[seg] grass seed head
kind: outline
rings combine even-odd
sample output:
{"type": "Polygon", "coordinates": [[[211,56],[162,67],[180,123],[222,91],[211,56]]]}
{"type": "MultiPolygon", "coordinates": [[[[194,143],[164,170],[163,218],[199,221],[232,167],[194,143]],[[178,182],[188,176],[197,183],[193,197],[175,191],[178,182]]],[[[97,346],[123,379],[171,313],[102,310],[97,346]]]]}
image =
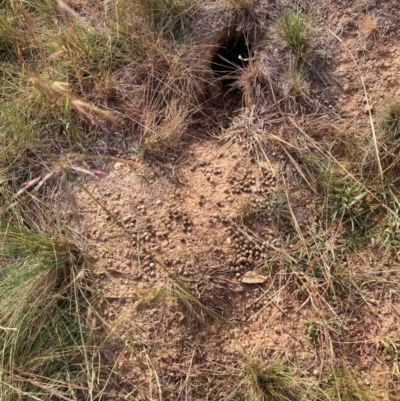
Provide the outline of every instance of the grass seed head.
{"type": "Polygon", "coordinates": [[[359,25],[360,33],[366,38],[368,38],[373,35],[377,33],[377,21],[375,17],[374,17],[370,14],[365,14],[360,18],[359,25]]]}

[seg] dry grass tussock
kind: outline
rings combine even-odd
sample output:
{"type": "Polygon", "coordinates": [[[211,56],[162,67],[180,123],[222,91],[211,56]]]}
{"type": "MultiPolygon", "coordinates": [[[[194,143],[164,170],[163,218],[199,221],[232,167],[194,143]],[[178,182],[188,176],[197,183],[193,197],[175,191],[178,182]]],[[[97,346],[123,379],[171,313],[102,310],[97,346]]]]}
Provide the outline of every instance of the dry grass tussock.
{"type": "Polygon", "coordinates": [[[127,132],[131,132],[138,136],[144,152],[162,157],[164,152],[177,152],[181,149],[182,141],[192,120],[193,115],[201,110],[201,103],[204,99],[203,95],[206,84],[203,80],[206,70],[202,64],[195,48],[169,49],[157,43],[151,56],[140,66],[135,64],[129,65],[115,75],[115,80],[122,83],[116,88],[115,95],[117,99],[123,99],[121,112],[127,132]]]}
{"type": "Polygon", "coordinates": [[[377,33],[377,21],[375,17],[370,14],[365,14],[361,17],[360,22],[360,33],[366,38],[368,38],[377,33]]]}

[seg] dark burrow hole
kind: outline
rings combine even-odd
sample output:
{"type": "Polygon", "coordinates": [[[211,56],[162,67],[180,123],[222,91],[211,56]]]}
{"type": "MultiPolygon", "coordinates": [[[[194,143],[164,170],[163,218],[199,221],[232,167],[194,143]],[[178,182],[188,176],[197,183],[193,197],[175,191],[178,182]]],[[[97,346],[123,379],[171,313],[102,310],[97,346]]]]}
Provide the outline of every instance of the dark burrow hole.
{"type": "Polygon", "coordinates": [[[243,34],[230,38],[220,45],[213,57],[211,65],[215,78],[220,81],[223,89],[230,87],[239,77],[241,69],[247,66],[251,51],[251,47],[243,34]]]}
{"type": "Polygon", "coordinates": [[[221,38],[217,46],[211,61],[211,67],[213,74],[213,80],[210,92],[211,96],[212,114],[216,114],[215,120],[218,121],[218,125],[223,128],[228,128],[235,111],[240,109],[243,105],[243,93],[241,87],[238,83],[244,68],[248,66],[248,60],[251,56],[251,45],[243,33],[239,33],[233,29],[226,31],[226,36],[221,38]]]}
{"type": "Polygon", "coordinates": [[[202,112],[208,116],[207,121],[215,124],[216,130],[226,129],[230,126],[236,111],[239,111],[243,106],[243,92],[238,82],[244,69],[248,64],[248,60],[251,56],[251,46],[244,33],[237,33],[236,29],[231,27],[222,32],[214,46],[215,51],[211,60],[211,67],[213,76],[210,82],[208,95],[210,96],[202,112]]]}

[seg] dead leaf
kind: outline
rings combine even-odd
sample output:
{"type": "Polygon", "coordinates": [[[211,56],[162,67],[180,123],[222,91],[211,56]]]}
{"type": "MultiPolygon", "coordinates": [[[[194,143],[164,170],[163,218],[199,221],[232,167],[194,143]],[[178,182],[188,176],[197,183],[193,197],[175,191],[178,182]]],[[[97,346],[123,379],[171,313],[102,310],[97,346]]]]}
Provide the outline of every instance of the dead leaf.
{"type": "Polygon", "coordinates": [[[241,281],[242,283],[251,284],[261,284],[267,281],[268,277],[264,276],[254,272],[250,271],[251,272],[246,272],[243,276],[241,281]]]}

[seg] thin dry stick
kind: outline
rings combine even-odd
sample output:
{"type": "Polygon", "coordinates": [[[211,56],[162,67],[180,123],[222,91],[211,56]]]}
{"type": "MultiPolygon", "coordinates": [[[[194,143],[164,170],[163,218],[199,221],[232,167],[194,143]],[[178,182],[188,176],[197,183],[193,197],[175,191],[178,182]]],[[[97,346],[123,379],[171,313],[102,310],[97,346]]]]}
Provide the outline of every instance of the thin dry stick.
{"type": "Polygon", "coordinates": [[[276,173],[274,168],[273,168],[271,163],[262,146],[258,137],[258,135],[255,135],[254,137],[257,142],[262,153],[269,166],[271,172],[274,178],[275,176],[276,178],[276,173]]]}
{"type": "Polygon", "coordinates": [[[192,366],[194,358],[196,352],[197,351],[193,350],[189,365],[187,375],[186,373],[186,378],[183,386],[181,386],[181,389],[177,398],[180,399],[181,396],[184,389],[185,389],[186,394],[185,397],[187,401],[188,399],[188,385],[191,373],[192,366]]]}
{"type": "MultiPolygon", "coordinates": [[[[281,291],[289,284],[285,284],[284,286],[279,288],[279,290],[275,292],[272,296],[267,297],[269,302],[267,303],[260,309],[247,319],[248,322],[252,320],[256,317],[271,304],[273,304],[283,315],[287,315],[286,314],[283,309],[279,306],[277,302],[274,301],[274,297],[275,299],[276,295],[280,295],[281,291]]],[[[264,296],[265,292],[263,295],[264,296]]]]}
{"type": "MultiPolygon", "coordinates": [[[[158,388],[159,396],[160,401],[163,401],[162,390],[158,374],[155,368],[154,367],[153,363],[152,363],[148,354],[146,354],[146,358],[149,364],[153,370],[154,372],[158,388]]],[[[152,392],[152,390],[151,392],[152,386],[151,380],[150,382],[149,388],[150,390],[150,397],[152,392]]]]}
{"type": "Polygon", "coordinates": [[[295,215],[292,208],[289,195],[288,186],[285,179],[283,175],[282,174],[282,178],[285,186],[285,193],[290,213],[295,226],[295,228],[300,238],[304,245],[306,245],[306,250],[309,258],[307,243],[304,237],[295,215]]]}
{"type": "Polygon", "coordinates": [[[280,142],[280,145],[284,152],[285,152],[289,159],[292,163],[295,168],[300,175],[307,184],[313,193],[316,194],[317,192],[312,186],[305,176],[298,164],[285,148],[280,142]]]}

